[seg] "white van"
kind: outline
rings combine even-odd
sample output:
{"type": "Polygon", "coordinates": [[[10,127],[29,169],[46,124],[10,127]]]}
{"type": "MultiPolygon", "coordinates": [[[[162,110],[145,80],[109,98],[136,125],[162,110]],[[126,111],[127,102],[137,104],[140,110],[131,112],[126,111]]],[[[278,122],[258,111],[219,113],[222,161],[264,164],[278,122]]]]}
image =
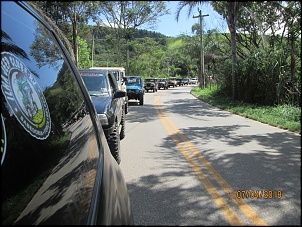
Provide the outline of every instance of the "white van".
{"type": "Polygon", "coordinates": [[[191,78],[190,81],[191,84],[198,84],[198,79],[196,78],[191,78]]]}
{"type": "MultiPolygon", "coordinates": [[[[95,69],[108,70],[113,73],[113,74],[115,77],[118,84],[119,88],[120,89],[126,92],[126,85],[123,79],[125,76],[125,68],[123,67],[92,67],[89,69],[95,69]]],[[[124,110],[126,115],[128,112],[128,97],[127,94],[125,98],[124,96],[125,106],[124,110]]]]}

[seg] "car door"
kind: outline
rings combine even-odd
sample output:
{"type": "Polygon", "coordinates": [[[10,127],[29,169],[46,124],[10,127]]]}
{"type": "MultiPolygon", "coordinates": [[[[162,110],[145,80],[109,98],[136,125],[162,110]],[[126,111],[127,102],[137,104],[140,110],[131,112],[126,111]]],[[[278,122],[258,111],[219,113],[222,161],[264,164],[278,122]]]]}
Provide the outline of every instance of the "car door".
{"type": "Polygon", "coordinates": [[[125,182],[120,169],[112,157],[94,107],[75,65],[59,38],[48,24],[27,4],[23,2],[1,1],[1,41],[2,45],[1,60],[1,75],[2,109],[1,114],[2,134],[1,157],[2,179],[2,224],[21,224],[32,225],[45,224],[49,225],[58,224],[69,224],[90,225],[99,223],[114,224],[129,224],[133,223],[130,201],[125,182]]]}
{"type": "Polygon", "coordinates": [[[115,112],[116,110],[117,121],[119,125],[120,123],[122,118],[123,110],[123,99],[121,98],[116,98],[114,97],[117,90],[119,90],[117,83],[113,75],[109,72],[108,73],[108,79],[109,83],[112,93],[113,98],[112,105],[115,112]]]}

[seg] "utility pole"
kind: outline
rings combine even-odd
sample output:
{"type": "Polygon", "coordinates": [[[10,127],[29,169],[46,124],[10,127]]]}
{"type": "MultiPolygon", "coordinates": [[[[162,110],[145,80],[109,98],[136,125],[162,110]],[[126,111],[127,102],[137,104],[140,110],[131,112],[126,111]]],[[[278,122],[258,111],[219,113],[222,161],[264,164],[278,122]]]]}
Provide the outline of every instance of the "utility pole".
{"type": "Polygon", "coordinates": [[[92,40],[92,45],[91,58],[92,62],[91,60],[92,66],[93,68],[94,64],[93,66],[94,62],[94,34],[92,31],[92,37],[93,35],[92,40]]]}
{"type": "Polygon", "coordinates": [[[203,41],[203,33],[202,22],[202,18],[206,16],[209,16],[209,14],[202,15],[202,13],[200,9],[198,7],[199,14],[198,16],[194,16],[193,14],[193,18],[199,18],[200,22],[200,43],[201,47],[200,58],[200,74],[199,78],[200,86],[202,89],[205,88],[205,84],[204,67],[204,58],[203,41]]]}

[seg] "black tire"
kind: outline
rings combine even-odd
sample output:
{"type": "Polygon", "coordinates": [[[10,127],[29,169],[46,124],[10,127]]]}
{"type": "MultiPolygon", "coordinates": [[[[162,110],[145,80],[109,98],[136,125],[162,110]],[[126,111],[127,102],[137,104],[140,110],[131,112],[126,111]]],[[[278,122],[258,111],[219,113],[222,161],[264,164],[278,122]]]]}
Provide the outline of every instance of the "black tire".
{"type": "Polygon", "coordinates": [[[140,105],[143,105],[144,103],[144,96],[142,95],[140,95],[139,100],[140,105]]]}
{"type": "Polygon", "coordinates": [[[118,132],[117,125],[115,125],[115,127],[112,133],[109,137],[108,140],[108,144],[112,155],[115,159],[118,164],[120,164],[121,160],[120,155],[120,136],[118,132]]]}
{"type": "Polygon", "coordinates": [[[125,104],[125,113],[126,115],[129,111],[128,110],[128,100],[125,104]]]}
{"type": "Polygon", "coordinates": [[[121,125],[120,140],[121,140],[125,138],[125,115],[124,111],[122,117],[121,121],[121,125]]]}

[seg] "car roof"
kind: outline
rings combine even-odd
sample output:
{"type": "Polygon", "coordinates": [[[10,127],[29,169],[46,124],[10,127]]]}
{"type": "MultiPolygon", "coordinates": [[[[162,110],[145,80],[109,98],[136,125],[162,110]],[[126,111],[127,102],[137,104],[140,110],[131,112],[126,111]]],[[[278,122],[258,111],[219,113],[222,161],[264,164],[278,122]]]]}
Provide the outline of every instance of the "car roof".
{"type": "Polygon", "coordinates": [[[140,76],[125,76],[125,78],[131,78],[129,77],[134,78],[143,78],[140,76]]]}
{"type": "Polygon", "coordinates": [[[125,71],[125,68],[123,67],[92,67],[89,69],[93,69],[108,70],[120,70],[125,71]]]}
{"type": "Polygon", "coordinates": [[[104,70],[98,69],[80,69],[77,71],[82,72],[91,72],[89,73],[93,72],[97,73],[100,72],[106,75],[109,74],[113,75],[112,74],[110,71],[103,69],[104,70]]]}
{"type": "Polygon", "coordinates": [[[100,69],[79,69],[79,71],[84,72],[101,72],[99,71],[104,72],[110,72],[108,70],[100,69]]]}

